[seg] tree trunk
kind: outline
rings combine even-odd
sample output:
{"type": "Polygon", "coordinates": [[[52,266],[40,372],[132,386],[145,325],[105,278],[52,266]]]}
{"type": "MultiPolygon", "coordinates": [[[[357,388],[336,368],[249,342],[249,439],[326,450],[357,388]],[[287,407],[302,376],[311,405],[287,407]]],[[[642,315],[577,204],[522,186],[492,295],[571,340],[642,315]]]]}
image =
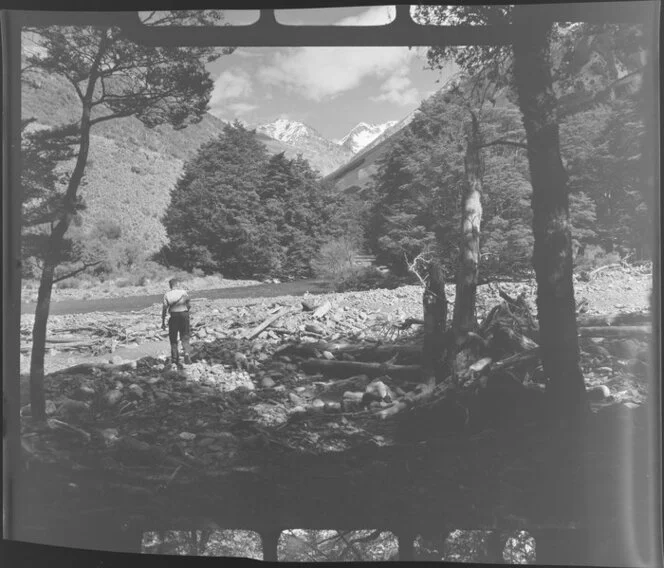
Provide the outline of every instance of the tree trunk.
{"type": "Polygon", "coordinates": [[[533,210],[534,248],[533,260],[538,288],[537,301],[543,364],[548,380],[547,388],[554,416],[573,418],[580,417],[588,408],[585,393],[584,381],[579,365],[579,354],[572,273],[572,244],[569,211],[567,177],[560,156],[559,127],[556,114],[557,103],[552,86],[549,39],[552,22],[539,20],[536,13],[525,6],[516,6],[514,10],[514,22],[518,31],[513,42],[515,83],[527,138],[529,166],[533,190],[532,203],[533,210]]]}
{"type": "Polygon", "coordinates": [[[462,335],[476,328],[475,308],[478,279],[480,232],[482,213],[482,166],[480,152],[480,139],[479,124],[475,114],[471,112],[471,122],[467,130],[467,143],[465,159],[465,186],[462,204],[463,217],[461,231],[462,237],[456,279],[456,293],[453,317],[452,328],[457,336],[462,335]]]}
{"type": "Polygon", "coordinates": [[[76,163],[73,171],[63,200],[64,204],[64,213],[52,230],[44,257],[44,267],[41,275],[32,334],[33,342],[31,355],[30,374],[30,391],[31,413],[34,420],[42,422],[46,420],[44,384],[44,364],[47,327],[55,270],[59,263],[64,237],[71,223],[76,211],[77,192],[82,180],[89,153],[91,106],[84,103],[80,127],[80,145],[76,163]]]}
{"type": "Polygon", "coordinates": [[[423,296],[424,334],[422,354],[423,382],[433,384],[442,381],[444,372],[441,356],[444,345],[444,335],[446,330],[447,310],[447,302],[445,292],[445,280],[442,268],[438,262],[432,261],[428,268],[429,278],[423,296]]]}

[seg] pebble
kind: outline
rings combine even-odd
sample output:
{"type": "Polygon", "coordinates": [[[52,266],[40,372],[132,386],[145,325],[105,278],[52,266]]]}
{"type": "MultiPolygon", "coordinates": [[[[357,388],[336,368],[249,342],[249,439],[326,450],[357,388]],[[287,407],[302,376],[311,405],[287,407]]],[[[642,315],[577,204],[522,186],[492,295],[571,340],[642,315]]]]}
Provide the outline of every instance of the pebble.
{"type": "Polygon", "coordinates": [[[196,438],[196,434],[188,432],[181,432],[179,435],[180,438],[184,440],[190,441],[195,439],[196,438]]]}
{"type": "Polygon", "coordinates": [[[109,360],[109,363],[115,365],[120,365],[124,363],[125,362],[123,358],[121,356],[115,355],[116,356],[112,356],[109,360]]]}

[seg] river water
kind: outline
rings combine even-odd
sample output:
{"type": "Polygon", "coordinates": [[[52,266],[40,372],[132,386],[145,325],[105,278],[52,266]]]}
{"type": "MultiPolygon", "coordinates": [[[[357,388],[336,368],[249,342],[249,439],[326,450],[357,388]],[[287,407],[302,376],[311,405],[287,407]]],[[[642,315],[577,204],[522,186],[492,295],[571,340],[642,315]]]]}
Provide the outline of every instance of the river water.
{"type": "MultiPolygon", "coordinates": [[[[333,291],[333,285],[328,281],[311,279],[290,282],[263,284],[249,286],[193,291],[189,294],[191,298],[220,299],[265,298],[283,296],[301,296],[306,293],[315,294],[329,293],[333,291]]],[[[131,296],[90,300],[69,300],[55,301],[51,303],[50,315],[59,315],[96,312],[130,312],[144,309],[162,301],[163,294],[155,295],[131,296]]],[[[33,314],[36,303],[21,303],[21,314],[33,314]]]]}

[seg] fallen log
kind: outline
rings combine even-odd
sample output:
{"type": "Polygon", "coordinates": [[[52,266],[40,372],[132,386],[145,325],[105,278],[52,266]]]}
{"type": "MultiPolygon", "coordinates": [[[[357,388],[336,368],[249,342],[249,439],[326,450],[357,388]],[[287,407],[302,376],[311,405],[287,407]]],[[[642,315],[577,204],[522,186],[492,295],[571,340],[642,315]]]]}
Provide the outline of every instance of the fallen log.
{"type": "Polygon", "coordinates": [[[653,333],[652,327],[648,326],[590,326],[586,327],[579,327],[579,337],[612,338],[639,338],[646,339],[652,337],[653,333]]]}
{"type": "Polygon", "coordinates": [[[344,353],[360,359],[375,359],[387,361],[396,355],[415,359],[420,357],[421,349],[420,344],[412,343],[396,345],[387,345],[363,343],[335,342],[329,342],[321,341],[319,342],[308,342],[297,345],[288,346],[278,352],[282,354],[286,352],[305,355],[311,358],[316,351],[322,352],[327,351],[334,354],[339,354],[344,353]]]}
{"type": "Polygon", "coordinates": [[[295,311],[295,309],[291,307],[285,307],[275,314],[269,317],[250,331],[244,334],[244,339],[252,339],[260,334],[264,330],[279,319],[284,316],[295,311]]]}
{"type": "Polygon", "coordinates": [[[523,363],[528,363],[537,360],[541,357],[541,351],[538,346],[527,351],[515,354],[511,356],[493,363],[491,364],[490,369],[492,371],[504,370],[508,368],[516,366],[523,363]]]}
{"type": "Polygon", "coordinates": [[[370,376],[375,376],[388,375],[394,378],[407,378],[411,379],[415,376],[419,376],[422,369],[420,365],[398,365],[379,363],[358,362],[352,361],[342,361],[319,359],[308,359],[302,362],[303,371],[315,373],[320,372],[334,374],[338,376],[350,376],[360,374],[364,374],[370,376]]]}
{"type": "Polygon", "coordinates": [[[598,315],[586,315],[577,317],[577,325],[580,327],[593,327],[616,326],[622,326],[644,324],[651,323],[653,318],[651,313],[647,312],[633,312],[633,313],[598,315]]]}
{"type": "Polygon", "coordinates": [[[67,336],[55,338],[51,337],[45,339],[46,343],[59,344],[74,344],[79,343],[90,342],[92,338],[89,338],[82,336],[67,335],[67,336]]]}

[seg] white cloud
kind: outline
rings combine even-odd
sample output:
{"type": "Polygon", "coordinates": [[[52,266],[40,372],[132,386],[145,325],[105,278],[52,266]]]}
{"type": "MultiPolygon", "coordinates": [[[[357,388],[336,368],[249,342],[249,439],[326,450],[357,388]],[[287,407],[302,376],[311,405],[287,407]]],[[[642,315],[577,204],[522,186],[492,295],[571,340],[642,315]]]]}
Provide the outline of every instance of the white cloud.
{"type": "Polygon", "coordinates": [[[345,17],[337,22],[337,25],[356,25],[361,26],[382,25],[390,23],[395,19],[396,11],[394,6],[374,6],[357,15],[345,17]]]}
{"type": "Polygon", "coordinates": [[[273,56],[271,65],[260,68],[257,75],[260,80],[270,85],[276,85],[289,88],[307,98],[317,101],[336,96],[351,89],[358,87],[365,78],[384,78],[396,73],[400,75],[407,74],[410,62],[416,54],[404,47],[304,47],[290,49],[286,52],[279,52],[273,56]]]}
{"type": "Polygon", "coordinates": [[[229,104],[227,108],[233,112],[237,115],[239,115],[247,113],[258,108],[258,105],[247,103],[242,102],[233,103],[229,104]]]}
{"type": "MultiPolygon", "coordinates": [[[[417,52],[406,47],[304,47],[290,49],[273,54],[270,64],[258,68],[257,77],[264,83],[288,88],[308,99],[319,101],[336,96],[359,86],[364,79],[371,78],[383,79],[393,74],[404,76],[408,74],[410,63],[417,56],[417,52]]],[[[393,20],[395,11],[394,6],[375,6],[356,15],[340,19],[336,24],[343,25],[375,25],[386,24],[393,20]]]]}
{"type": "Polygon", "coordinates": [[[420,95],[417,89],[413,87],[412,82],[405,72],[401,69],[396,73],[391,76],[381,85],[380,89],[381,93],[379,95],[371,97],[371,100],[380,101],[386,101],[405,106],[416,104],[420,99],[420,95]]]}
{"type": "Polygon", "coordinates": [[[211,95],[210,104],[213,107],[227,100],[247,96],[251,94],[253,90],[251,80],[248,74],[242,70],[224,70],[215,81],[214,89],[211,95]]]}

